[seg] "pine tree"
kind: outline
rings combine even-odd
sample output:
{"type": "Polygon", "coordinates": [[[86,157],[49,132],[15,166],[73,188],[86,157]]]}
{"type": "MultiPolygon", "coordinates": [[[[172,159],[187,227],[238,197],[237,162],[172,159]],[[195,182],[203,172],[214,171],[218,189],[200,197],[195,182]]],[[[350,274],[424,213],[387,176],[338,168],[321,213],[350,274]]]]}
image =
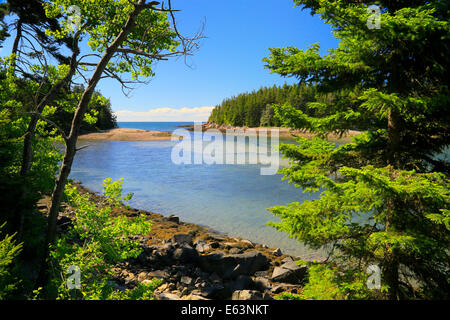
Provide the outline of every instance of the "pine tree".
{"type": "MultiPolygon", "coordinates": [[[[332,272],[333,276],[326,279],[336,283],[339,293],[335,297],[348,298],[386,297],[391,299],[408,298],[448,298],[450,290],[449,281],[450,214],[449,191],[449,163],[441,155],[449,145],[449,92],[447,72],[449,65],[448,51],[450,42],[449,1],[376,1],[380,8],[381,25],[372,29],[374,16],[368,1],[295,0],[296,5],[301,5],[332,26],[334,34],[340,41],[339,46],[324,55],[319,54],[320,44],[314,44],[304,51],[293,47],[270,49],[270,56],[265,59],[267,69],[284,76],[291,76],[310,84],[316,84],[321,92],[329,93],[328,97],[308,104],[309,110],[304,111],[287,104],[275,107],[276,114],[286,126],[309,130],[322,136],[311,140],[299,138],[300,145],[284,145],[281,150],[295,162],[291,167],[281,170],[286,179],[308,192],[321,191],[321,196],[316,200],[273,208],[272,213],[280,217],[281,222],[273,226],[313,248],[327,248],[331,258],[320,268],[312,268],[311,279],[316,279],[314,272],[332,272]],[[371,265],[381,266],[382,291],[367,291],[365,268],[371,265]],[[351,142],[337,147],[324,139],[328,133],[343,133],[355,128],[365,130],[351,142]]],[[[314,292],[313,288],[318,282],[310,282],[307,292],[314,292]]]]}

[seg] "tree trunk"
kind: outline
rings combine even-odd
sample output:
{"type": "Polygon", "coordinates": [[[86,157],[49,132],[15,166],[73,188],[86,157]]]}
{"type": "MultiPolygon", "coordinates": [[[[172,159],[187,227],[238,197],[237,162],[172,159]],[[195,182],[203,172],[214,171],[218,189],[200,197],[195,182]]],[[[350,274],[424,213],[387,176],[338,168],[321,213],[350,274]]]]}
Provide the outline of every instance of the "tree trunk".
{"type": "MultiPolygon", "coordinates": [[[[39,118],[38,114],[41,114],[46,106],[50,104],[62,87],[70,82],[76,71],[77,63],[77,58],[80,52],[75,40],[74,42],[73,53],[71,59],[69,72],[65,77],[56,83],[42,99],[36,108],[35,112],[36,114],[33,113],[24,136],[24,144],[23,148],[21,168],[19,173],[21,178],[24,180],[30,171],[33,159],[33,141],[37,124],[39,118]]],[[[23,181],[23,185],[19,199],[18,211],[16,216],[18,235],[19,242],[22,237],[25,211],[25,208],[22,206],[26,203],[27,189],[25,181],[23,181]]]]}
{"type": "Polygon", "coordinates": [[[145,1],[141,0],[129,17],[126,23],[117,37],[106,50],[98,64],[83,94],[75,112],[72,122],[70,133],[66,143],[66,149],[60,173],[57,179],[52,196],[51,205],[48,216],[48,224],[45,245],[44,261],[43,261],[37,283],[37,287],[44,287],[48,282],[48,261],[50,245],[54,243],[56,236],[56,225],[60,206],[64,191],[64,188],[71,170],[72,163],[76,152],[76,145],[79,133],[79,129],[92,96],[99,81],[107,65],[119,46],[123,43],[134,26],[138,14],[143,10],[145,1]]]}

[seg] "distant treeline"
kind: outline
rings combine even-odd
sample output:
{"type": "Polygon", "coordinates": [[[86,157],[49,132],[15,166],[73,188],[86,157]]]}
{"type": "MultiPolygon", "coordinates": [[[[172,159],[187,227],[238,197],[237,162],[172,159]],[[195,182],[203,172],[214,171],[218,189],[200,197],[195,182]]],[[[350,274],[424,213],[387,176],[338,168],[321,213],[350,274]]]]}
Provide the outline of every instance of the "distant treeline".
{"type": "Polygon", "coordinates": [[[274,113],[273,104],[288,104],[302,110],[307,110],[306,103],[317,101],[317,91],[315,87],[302,84],[294,85],[288,85],[286,84],[282,86],[263,87],[256,91],[256,90],[249,93],[243,93],[231,98],[225,100],[218,106],[213,111],[209,119],[210,122],[235,126],[259,127],[262,126],[281,126],[280,120],[274,117],[274,113]]]}
{"type": "MultiPolygon", "coordinates": [[[[112,110],[110,100],[105,97],[98,91],[93,94],[93,98],[88,108],[87,114],[92,116],[91,121],[84,121],[81,125],[80,132],[81,134],[86,133],[117,128],[117,120],[115,115],[112,110]]],[[[67,110],[63,108],[58,108],[49,118],[60,125],[67,134],[70,130],[72,117],[73,117],[73,110],[67,110]]],[[[75,87],[70,94],[74,97],[74,102],[78,101],[79,97],[83,93],[84,89],[83,87],[75,87]]]]}

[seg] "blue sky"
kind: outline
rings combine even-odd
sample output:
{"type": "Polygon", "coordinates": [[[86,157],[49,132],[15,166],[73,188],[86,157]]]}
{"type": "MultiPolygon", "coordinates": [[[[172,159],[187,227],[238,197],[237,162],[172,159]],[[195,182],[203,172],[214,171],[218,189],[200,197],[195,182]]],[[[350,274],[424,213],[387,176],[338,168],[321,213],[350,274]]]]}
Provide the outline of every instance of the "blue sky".
{"type": "MultiPolygon", "coordinates": [[[[148,85],[142,85],[133,91],[128,98],[123,95],[119,84],[111,80],[102,80],[98,86],[103,95],[111,99],[113,110],[118,112],[118,121],[195,121],[206,120],[212,106],[219,104],[223,99],[264,86],[270,86],[274,84],[293,83],[295,79],[286,79],[274,74],[265,69],[262,59],[268,55],[270,47],[295,46],[302,49],[316,42],[321,43],[323,52],[337,45],[337,40],[333,37],[330,27],[316,16],[312,17],[308,11],[302,11],[299,7],[295,8],[292,0],[233,0],[229,1],[215,0],[172,0],[172,6],[182,10],[176,14],[179,30],[186,35],[193,35],[206,19],[205,35],[207,39],[202,40],[200,51],[188,60],[193,67],[186,66],[183,58],[176,61],[160,61],[154,68],[156,75],[148,85]]],[[[8,49],[6,44],[4,50],[8,49]]]]}

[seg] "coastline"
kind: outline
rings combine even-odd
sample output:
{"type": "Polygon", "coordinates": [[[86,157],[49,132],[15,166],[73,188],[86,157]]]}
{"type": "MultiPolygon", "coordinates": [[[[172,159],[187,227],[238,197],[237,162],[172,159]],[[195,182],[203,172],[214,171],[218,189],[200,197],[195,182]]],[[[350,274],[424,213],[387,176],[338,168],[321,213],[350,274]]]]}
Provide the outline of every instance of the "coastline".
{"type": "MultiPolygon", "coordinates": [[[[137,237],[143,252],[137,259],[120,264],[115,268],[116,278],[116,287],[122,291],[157,277],[162,282],[155,292],[156,298],[162,300],[225,300],[229,299],[250,300],[272,300],[276,294],[287,291],[295,293],[301,290],[306,271],[306,266],[297,266],[295,261],[299,259],[310,261],[324,259],[318,254],[297,257],[284,254],[280,248],[270,248],[262,244],[257,244],[248,240],[219,233],[204,226],[180,221],[179,217],[173,216],[166,217],[160,214],[133,208],[127,208],[123,205],[112,209],[112,215],[123,215],[129,217],[144,215],[152,222],[151,232],[146,235],[137,237]]],[[[67,225],[74,218],[74,209],[66,205],[58,220],[59,232],[63,232],[67,225]]],[[[88,194],[94,203],[102,203],[103,196],[93,192],[78,182],[74,184],[81,194],[88,194]]],[[[48,206],[49,198],[43,198],[38,207],[42,209],[48,206]]]]}
{"type": "MultiPolygon", "coordinates": [[[[282,127],[239,127],[228,125],[219,125],[212,123],[206,123],[202,125],[202,131],[206,131],[211,129],[215,129],[225,134],[227,130],[231,130],[236,131],[235,134],[253,132],[257,133],[262,130],[269,130],[273,129],[279,131],[279,138],[286,138],[295,139],[295,136],[299,136],[307,138],[311,138],[317,135],[313,133],[301,130],[282,127]]],[[[351,141],[351,138],[358,135],[362,133],[361,131],[353,130],[349,130],[347,133],[341,136],[333,133],[327,136],[328,140],[333,141],[344,142],[351,141]]],[[[184,125],[179,127],[188,128],[189,132],[194,130],[194,125],[184,125]]]]}
{"type": "MultiPolygon", "coordinates": [[[[168,141],[172,140],[172,133],[167,131],[152,131],[140,129],[116,128],[99,132],[83,134],[79,136],[78,140],[97,141],[168,141]]],[[[280,138],[295,139],[296,136],[311,138],[317,135],[309,132],[281,127],[272,127],[268,128],[262,127],[251,128],[245,127],[237,127],[221,125],[217,125],[207,123],[202,125],[202,132],[212,129],[218,130],[224,134],[226,134],[228,130],[233,130],[236,135],[249,133],[250,132],[257,133],[262,130],[269,130],[274,129],[278,130],[280,138]]],[[[342,136],[335,134],[328,134],[328,140],[339,142],[350,142],[352,137],[361,134],[361,131],[351,130],[342,136]]],[[[194,125],[181,125],[177,127],[184,128],[189,131],[194,131],[194,125]]],[[[178,137],[182,140],[182,135],[178,137]]]]}
{"type": "Polygon", "coordinates": [[[139,129],[133,129],[117,128],[96,133],[92,133],[84,134],[79,136],[79,140],[104,141],[169,141],[172,139],[172,135],[170,132],[160,131],[151,131],[139,129]]]}

